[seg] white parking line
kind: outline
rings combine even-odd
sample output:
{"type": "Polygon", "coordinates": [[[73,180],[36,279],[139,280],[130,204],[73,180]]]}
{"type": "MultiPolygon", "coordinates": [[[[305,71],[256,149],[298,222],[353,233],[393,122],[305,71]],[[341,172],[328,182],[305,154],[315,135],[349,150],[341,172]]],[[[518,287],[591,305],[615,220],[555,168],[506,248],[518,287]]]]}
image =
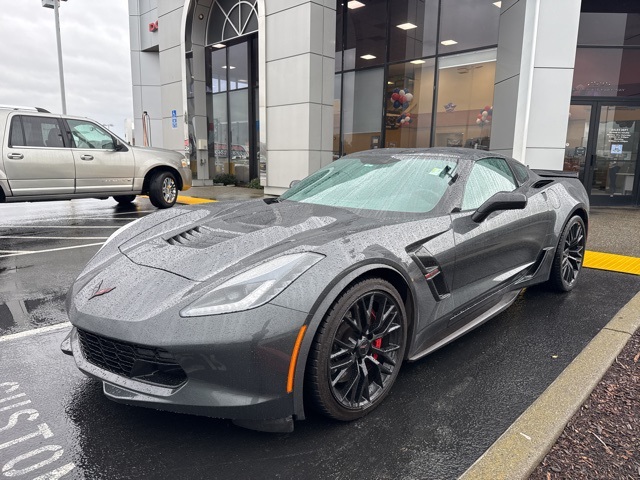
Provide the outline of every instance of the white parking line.
{"type": "Polygon", "coordinates": [[[4,336],[0,336],[0,343],[16,339],[32,336],[36,334],[43,333],[69,328],[72,326],[70,322],[66,322],[57,324],[46,327],[38,328],[25,331],[14,334],[4,336]]]}
{"type": "Polygon", "coordinates": [[[0,228],[48,228],[67,229],[71,229],[75,228],[80,229],[117,229],[122,227],[122,225],[108,226],[72,226],[50,225],[51,226],[45,225],[0,225],[0,228]]]}
{"type": "Polygon", "coordinates": [[[34,254],[45,253],[57,251],[67,250],[88,247],[102,245],[105,243],[100,241],[99,243],[95,243],[73,246],[42,250],[30,251],[19,251],[15,253],[4,254],[0,254],[0,258],[15,256],[34,254]]]}
{"type": "Polygon", "coordinates": [[[105,240],[110,237],[68,237],[46,236],[23,236],[18,235],[14,236],[0,236],[0,239],[33,239],[54,240],[105,240]]]}

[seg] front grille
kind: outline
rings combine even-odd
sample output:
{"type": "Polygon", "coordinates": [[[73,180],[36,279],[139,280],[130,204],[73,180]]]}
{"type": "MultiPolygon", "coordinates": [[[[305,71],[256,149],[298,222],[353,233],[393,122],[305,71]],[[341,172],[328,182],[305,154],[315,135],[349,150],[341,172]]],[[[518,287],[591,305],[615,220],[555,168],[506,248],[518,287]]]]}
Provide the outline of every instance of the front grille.
{"type": "Polygon", "coordinates": [[[145,346],[114,340],[78,329],[78,333],[82,352],[88,362],[100,368],[125,377],[153,384],[171,387],[177,387],[184,383],[187,377],[183,369],[177,364],[173,355],[168,351],[158,348],[145,346]]]}

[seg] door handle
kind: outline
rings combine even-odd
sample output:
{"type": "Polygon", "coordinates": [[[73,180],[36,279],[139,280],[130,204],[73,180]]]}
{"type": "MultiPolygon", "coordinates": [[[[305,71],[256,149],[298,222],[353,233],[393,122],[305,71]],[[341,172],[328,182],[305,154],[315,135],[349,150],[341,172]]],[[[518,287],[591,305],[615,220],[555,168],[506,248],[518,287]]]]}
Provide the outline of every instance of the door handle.
{"type": "Polygon", "coordinates": [[[83,160],[92,160],[95,158],[92,155],[86,154],[79,157],[83,160]]]}
{"type": "Polygon", "coordinates": [[[19,153],[10,153],[6,156],[10,159],[22,159],[24,158],[23,154],[19,153]]]}

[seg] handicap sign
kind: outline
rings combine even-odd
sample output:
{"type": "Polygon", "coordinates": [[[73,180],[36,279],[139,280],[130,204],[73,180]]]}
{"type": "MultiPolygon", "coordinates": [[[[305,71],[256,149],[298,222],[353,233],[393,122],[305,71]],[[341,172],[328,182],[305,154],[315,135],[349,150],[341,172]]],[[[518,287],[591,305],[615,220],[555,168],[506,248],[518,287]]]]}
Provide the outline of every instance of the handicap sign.
{"type": "Polygon", "coordinates": [[[172,118],[177,118],[177,112],[176,110],[172,110],[171,115],[172,118]]]}
{"type": "Polygon", "coordinates": [[[171,119],[172,125],[172,129],[177,129],[178,127],[177,117],[176,119],[175,117],[171,119]]]}

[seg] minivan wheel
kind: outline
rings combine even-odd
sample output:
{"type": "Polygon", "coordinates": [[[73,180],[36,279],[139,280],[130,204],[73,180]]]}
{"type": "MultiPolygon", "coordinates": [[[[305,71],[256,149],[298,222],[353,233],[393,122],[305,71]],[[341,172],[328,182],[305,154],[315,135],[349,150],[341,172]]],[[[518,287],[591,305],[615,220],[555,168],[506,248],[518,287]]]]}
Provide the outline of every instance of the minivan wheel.
{"type": "Polygon", "coordinates": [[[137,195],[119,195],[117,196],[113,196],[114,200],[118,202],[120,204],[128,204],[132,203],[135,199],[137,195]]]}
{"type": "Polygon", "coordinates": [[[149,195],[150,200],[153,205],[158,208],[167,208],[171,207],[176,203],[177,197],[177,185],[174,174],[167,171],[163,171],[154,175],[150,182],[149,195]]]}

